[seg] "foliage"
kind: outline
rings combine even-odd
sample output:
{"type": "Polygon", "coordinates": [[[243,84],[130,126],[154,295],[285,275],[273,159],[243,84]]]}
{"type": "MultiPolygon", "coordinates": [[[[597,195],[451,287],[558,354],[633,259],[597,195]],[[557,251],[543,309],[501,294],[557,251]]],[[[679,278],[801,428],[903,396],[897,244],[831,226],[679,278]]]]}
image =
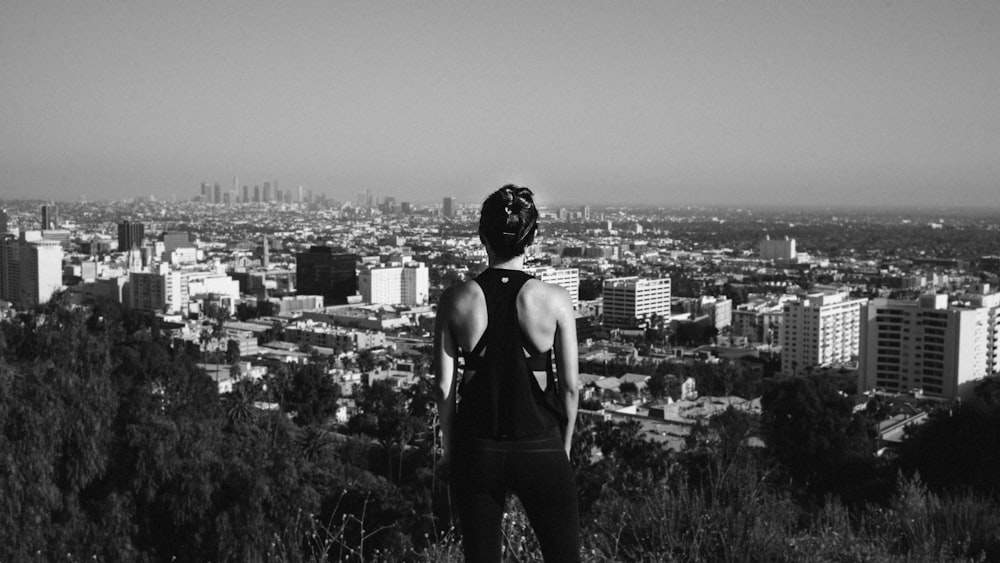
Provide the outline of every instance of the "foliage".
{"type": "Polygon", "coordinates": [[[868,456],[874,451],[862,418],[852,415],[853,403],[837,392],[825,378],[814,377],[798,377],[771,383],[762,396],[762,433],[769,450],[795,481],[820,496],[835,489],[840,482],[838,473],[853,460],[868,456]]]}
{"type": "MultiPolygon", "coordinates": [[[[461,561],[459,539],[448,509],[447,493],[432,468],[436,436],[429,382],[400,391],[380,380],[361,390],[351,435],[345,436],[322,424],[329,412],[299,406],[325,388],[321,370],[289,371],[276,395],[285,397],[279,410],[260,410],[263,388],[243,380],[220,399],[214,382],[150,322],[104,304],[73,309],[57,303],[0,324],[0,507],[0,561],[96,560],[105,561],[461,561]],[[292,409],[314,417],[302,427],[288,419],[292,409]]],[[[998,407],[988,386],[978,401],[935,414],[905,442],[900,465],[872,461],[867,415],[852,416],[849,402],[822,381],[804,378],[768,384],[762,416],[729,409],[694,430],[683,453],[668,452],[639,424],[579,418],[571,456],[580,492],[586,561],[979,561],[1000,559],[1000,512],[996,498],[998,407]],[[755,436],[764,436],[767,448],[754,447],[755,436]]],[[[505,555],[520,561],[540,561],[536,543],[519,504],[512,500],[503,523],[505,555]]]]}

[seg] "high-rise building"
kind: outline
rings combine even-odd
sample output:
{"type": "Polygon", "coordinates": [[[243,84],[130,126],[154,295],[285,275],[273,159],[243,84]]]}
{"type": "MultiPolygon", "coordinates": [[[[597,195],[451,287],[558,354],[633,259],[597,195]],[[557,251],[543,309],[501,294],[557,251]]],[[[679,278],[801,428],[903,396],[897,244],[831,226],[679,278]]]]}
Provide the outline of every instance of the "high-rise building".
{"type": "Polygon", "coordinates": [[[556,268],[549,266],[539,266],[537,267],[526,267],[525,272],[536,277],[541,281],[558,285],[566,289],[570,296],[573,307],[576,308],[579,302],[579,288],[580,282],[579,269],[575,268],[556,268]]]}
{"type": "Polygon", "coordinates": [[[446,218],[454,218],[455,216],[454,198],[450,197],[444,197],[443,202],[442,212],[442,216],[446,218]]]}
{"type": "Polygon", "coordinates": [[[214,192],[213,203],[223,203],[223,200],[221,186],[219,183],[214,183],[214,192]]]}
{"type": "Polygon", "coordinates": [[[386,304],[410,306],[422,305],[427,303],[429,292],[429,270],[425,264],[418,262],[408,262],[402,265],[396,264],[363,267],[359,275],[359,288],[363,302],[375,304],[386,304]]]}
{"type": "Polygon", "coordinates": [[[22,231],[19,238],[8,236],[0,238],[0,298],[24,307],[29,307],[48,302],[54,292],[62,287],[62,269],[63,249],[58,241],[41,239],[36,231],[32,236],[22,231]]]}
{"type": "Polygon", "coordinates": [[[56,205],[50,203],[48,204],[42,205],[41,209],[42,221],[41,219],[42,226],[42,230],[53,230],[58,229],[59,224],[58,215],[58,209],[56,205]]]}
{"type": "Polygon", "coordinates": [[[253,202],[261,202],[261,195],[262,197],[260,185],[255,185],[254,188],[253,202]]]}
{"type": "Polygon", "coordinates": [[[347,298],[357,294],[358,284],[357,266],[358,255],[350,253],[335,253],[331,248],[323,246],[313,246],[306,252],[296,254],[296,276],[299,295],[322,295],[327,304],[342,304],[347,302],[347,298]]]}
{"type": "Polygon", "coordinates": [[[0,209],[0,235],[9,232],[9,215],[6,209],[0,209]]]}
{"type": "Polygon", "coordinates": [[[784,239],[778,239],[772,240],[769,235],[759,243],[759,252],[761,260],[791,261],[796,258],[796,241],[786,236],[784,239]]]}
{"type": "Polygon", "coordinates": [[[242,188],[242,194],[241,201],[242,203],[246,203],[250,201],[249,196],[249,186],[247,185],[243,185],[242,188]]]}
{"type": "Polygon", "coordinates": [[[300,203],[304,203],[304,187],[301,185],[299,185],[297,191],[297,202],[300,203]]]}
{"type": "Polygon", "coordinates": [[[271,182],[265,182],[263,186],[262,201],[264,202],[268,202],[272,201],[271,186],[271,182]]]}
{"type": "Polygon", "coordinates": [[[860,367],[863,390],[878,389],[891,392],[907,392],[917,389],[928,395],[951,398],[957,397],[962,384],[987,375],[988,355],[988,338],[986,321],[989,311],[985,308],[949,308],[947,295],[922,295],[917,301],[903,301],[875,299],[863,309],[863,348],[860,367]]]}
{"type": "Polygon", "coordinates": [[[118,236],[118,250],[124,252],[130,251],[134,248],[141,248],[144,240],[144,224],[125,221],[118,224],[117,228],[118,236]]]}
{"type": "Polygon", "coordinates": [[[779,339],[781,346],[781,370],[788,375],[800,375],[811,368],[847,364],[857,359],[860,345],[860,310],[866,299],[850,299],[848,292],[834,293],[816,293],[807,295],[798,300],[785,303],[779,339]]]}
{"type": "Polygon", "coordinates": [[[637,276],[626,277],[605,279],[603,285],[604,325],[609,328],[640,328],[645,326],[654,314],[661,317],[669,316],[671,300],[671,278],[641,278],[637,276]]]}

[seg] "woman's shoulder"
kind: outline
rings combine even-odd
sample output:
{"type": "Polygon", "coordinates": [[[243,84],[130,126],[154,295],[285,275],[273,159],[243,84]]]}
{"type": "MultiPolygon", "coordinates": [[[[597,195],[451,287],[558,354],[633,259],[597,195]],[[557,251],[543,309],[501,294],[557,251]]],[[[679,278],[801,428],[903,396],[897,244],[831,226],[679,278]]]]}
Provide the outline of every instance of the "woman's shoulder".
{"type": "Polygon", "coordinates": [[[541,306],[546,308],[553,307],[571,306],[571,303],[568,291],[564,288],[558,285],[542,281],[536,278],[533,278],[526,281],[520,294],[533,305],[541,306]]]}
{"type": "Polygon", "coordinates": [[[461,310],[472,305],[477,300],[482,299],[482,291],[478,284],[472,279],[467,281],[454,285],[445,290],[441,297],[439,307],[444,309],[461,310]]]}

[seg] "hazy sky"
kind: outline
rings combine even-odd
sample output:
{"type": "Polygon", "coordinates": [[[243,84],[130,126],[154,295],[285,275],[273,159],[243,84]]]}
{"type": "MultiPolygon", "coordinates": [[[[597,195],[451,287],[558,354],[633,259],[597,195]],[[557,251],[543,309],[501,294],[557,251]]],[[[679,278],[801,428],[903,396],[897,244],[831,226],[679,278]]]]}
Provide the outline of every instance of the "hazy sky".
{"type": "Polygon", "coordinates": [[[471,203],[509,180],[535,187],[545,201],[611,203],[998,205],[1000,189],[1000,2],[836,1],[807,2],[623,1],[407,2],[93,1],[5,0],[0,4],[0,198],[106,199],[144,195],[192,197],[203,181],[252,185],[276,178],[282,187],[304,186],[343,200],[364,189],[402,201],[438,201],[446,194],[471,203]]]}

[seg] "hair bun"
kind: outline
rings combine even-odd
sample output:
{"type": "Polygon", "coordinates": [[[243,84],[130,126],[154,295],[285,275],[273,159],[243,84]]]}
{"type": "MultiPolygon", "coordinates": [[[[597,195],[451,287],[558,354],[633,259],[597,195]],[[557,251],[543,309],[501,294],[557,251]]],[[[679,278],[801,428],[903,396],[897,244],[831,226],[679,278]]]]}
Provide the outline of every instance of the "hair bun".
{"type": "Polygon", "coordinates": [[[534,206],[533,197],[533,193],[530,188],[509,184],[500,189],[503,195],[504,205],[512,212],[518,212],[525,209],[529,209],[534,206]]]}

